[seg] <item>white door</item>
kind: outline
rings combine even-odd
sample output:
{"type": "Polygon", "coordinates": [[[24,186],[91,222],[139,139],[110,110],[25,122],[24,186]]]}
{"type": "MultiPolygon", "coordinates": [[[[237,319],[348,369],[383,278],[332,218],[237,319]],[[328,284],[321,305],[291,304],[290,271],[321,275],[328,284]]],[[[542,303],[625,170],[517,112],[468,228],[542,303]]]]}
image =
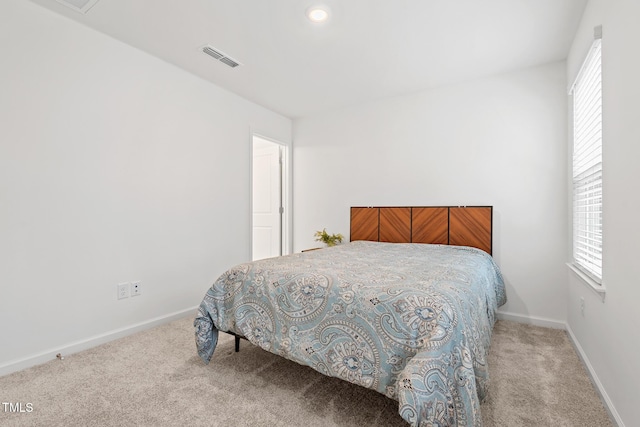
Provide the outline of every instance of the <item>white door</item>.
{"type": "Polygon", "coordinates": [[[253,141],[253,189],[252,193],[253,203],[252,257],[255,260],[282,255],[282,149],[279,144],[254,136],[253,141]]]}

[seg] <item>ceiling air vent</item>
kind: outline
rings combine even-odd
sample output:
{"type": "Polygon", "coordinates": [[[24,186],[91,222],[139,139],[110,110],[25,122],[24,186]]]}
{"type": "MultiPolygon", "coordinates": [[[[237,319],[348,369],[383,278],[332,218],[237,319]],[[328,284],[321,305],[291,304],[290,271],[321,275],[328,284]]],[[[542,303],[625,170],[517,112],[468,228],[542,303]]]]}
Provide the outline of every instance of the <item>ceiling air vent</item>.
{"type": "Polygon", "coordinates": [[[240,65],[240,63],[226,55],[226,54],[217,49],[207,45],[202,48],[202,52],[227,65],[234,68],[240,65]]]}
{"type": "Polygon", "coordinates": [[[85,14],[100,0],[56,0],[60,3],[78,12],[85,14]]]}

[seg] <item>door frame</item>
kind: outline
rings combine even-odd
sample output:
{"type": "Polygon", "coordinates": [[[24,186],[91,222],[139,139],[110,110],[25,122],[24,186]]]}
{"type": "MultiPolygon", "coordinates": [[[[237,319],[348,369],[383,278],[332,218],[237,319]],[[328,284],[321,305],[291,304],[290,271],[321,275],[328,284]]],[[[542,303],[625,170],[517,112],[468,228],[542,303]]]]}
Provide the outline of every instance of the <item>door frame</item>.
{"type": "Polygon", "coordinates": [[[250,204],[249,227],[250,231],[249,236],[249,259],[253,258],[253,174],[254,138],[256,137],[271,142],[280,146],[282,155],[282,170],[281,193],[283,212],[281,222],[281,251],[283,256],[291,253],[293,245],[292,232],[292,205],[291,201],[292,189],[292,172],[291,161],[292,157],[291,153],[292,149],[291,144],[265,135],[259,132],[251,130],[249,141],[250,149],[250,178],[249,176],[250,192],[249,202],[250,204]]]}

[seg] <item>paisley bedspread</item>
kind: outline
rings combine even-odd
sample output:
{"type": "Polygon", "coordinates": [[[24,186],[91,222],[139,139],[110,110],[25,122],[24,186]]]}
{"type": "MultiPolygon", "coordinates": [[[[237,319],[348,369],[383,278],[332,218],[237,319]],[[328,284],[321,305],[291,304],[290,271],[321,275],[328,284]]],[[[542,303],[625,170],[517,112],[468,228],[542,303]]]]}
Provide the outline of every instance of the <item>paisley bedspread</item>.
{"type": "Polygon", "coordinates": [[[245,337],[252,343],[266,350],[311,367],[323,374],[343,379],[377,391],[399,402],[399,414],[413,426],[481,426],[480,402],[485,396],[488,379],[487,358],[497,307],[507,302],[501,273],[491,257],[481,250],[465,247],[436,245],[384,243],[357,241],[333,247],[238,265],[224,273],[206,293],[194,322],[198,354],[206,364],[210,361],[217,343],[218,331],[232,331],[245,337]]]}

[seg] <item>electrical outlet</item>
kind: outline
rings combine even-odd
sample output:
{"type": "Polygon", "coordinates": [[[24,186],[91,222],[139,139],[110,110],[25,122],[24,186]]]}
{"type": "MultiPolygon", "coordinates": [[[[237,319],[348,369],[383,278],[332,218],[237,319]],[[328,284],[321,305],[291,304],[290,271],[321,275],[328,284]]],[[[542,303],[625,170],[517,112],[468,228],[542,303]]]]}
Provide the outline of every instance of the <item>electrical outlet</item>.
{"type": "Polygon", "coordinates": [[[584,316],[585,304],[585,302],[584,297],[580,297],[580,308],[582,316],[584,316]]]}
{"type": "Polygon", "coordinates": [[[126,282],[128,283],[122,283],[117,285],[117,298],[120,299],[124,299],[129,297],[130,295],[130,283],[126,282]]]}
{"type": "Polygon", "coordinates": [[[141,295],[142,291],[141,283],[140,281],[136,281],[131,283],[131,296],[137,296],[141,295]]]}

